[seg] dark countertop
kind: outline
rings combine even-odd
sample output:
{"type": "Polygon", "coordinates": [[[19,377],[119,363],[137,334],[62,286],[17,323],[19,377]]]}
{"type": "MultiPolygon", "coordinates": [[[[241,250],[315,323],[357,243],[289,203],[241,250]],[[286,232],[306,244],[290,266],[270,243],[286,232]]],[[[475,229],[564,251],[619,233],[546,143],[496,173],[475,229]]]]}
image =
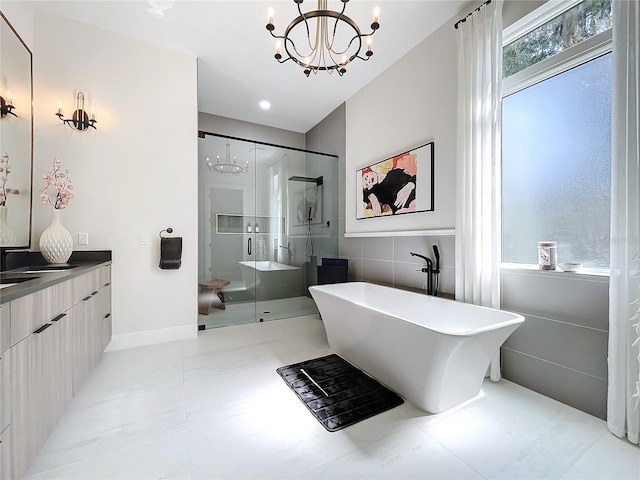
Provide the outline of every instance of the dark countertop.
{"type": "Polygon", "coordinates": [[[111,264],[111,251],[86,251],[74,252],[66,265],[61,267],[63,271],[50,271],[34,273],[25,273],[30,270],[53,269],[57,267],[49,264],[42,258],[39,252],[23,251],[25,252],[7,252],[7,264],[10,269],[0,272],[0,280],[7,281],[14,279],[34,278],[6,287],[0,284],[0,304],[8,302],[84,274],[102,266],[111,264]]]}

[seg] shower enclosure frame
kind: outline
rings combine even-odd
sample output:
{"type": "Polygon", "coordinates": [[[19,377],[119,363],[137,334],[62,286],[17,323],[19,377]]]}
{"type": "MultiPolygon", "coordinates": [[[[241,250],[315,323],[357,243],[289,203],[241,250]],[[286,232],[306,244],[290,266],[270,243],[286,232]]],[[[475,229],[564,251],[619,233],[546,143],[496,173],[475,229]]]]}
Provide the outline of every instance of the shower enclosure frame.
{"type": "MultiPolygon", "coordinates": [[[[199,139],[212,137],[236,143],[236,147],[253,145],[253,158],[249,158],[249,173],[239,175],[249,175],[253,186],[253,206],[243,202],[240,222],[244,231],[232,233],[241,235],[246,244],[243,256],[238,263],[244,260],[257,260],[257,239],[267,240],[266,259],[291,265],[299,270],[302,277],[301,294],[308,296],[307,288],[315,278],[316,255],[305,258],[305,263],[299,262],[300,253],[308,253],[300,243],[312,239],[322,243],[318,253],[324,256],[337,256],[338,230],[338,213],[337,198],[339,168],[337,155],[200,130],[198,134],[199,139]],[[291,199],[296,189],[289,185],[296,182],[318,188],[329,189],[322,202],[322,221],[304,227],[304,233],[299,226],[293,228],[291,199]],[[257,221],[272,222],[271,230],[247,233],[245,224],[248,218],[253,226],[257,221]],[[279,180],[281,187],[277,192],[279,203],[275,216],[273,211],[274,165],[279,169],[279,180]],[[274,248],[272,241],[276,238],[286,238],[286,246],[296,250],[293,260],[291,255],[287,258],[285,248],[274,248]],[[259,148],[274,149],[276,154],[259,159],[259,148]],[[268,197],[267,206],[258,204],[260,195],[268,197]],[[330,163],[316,161],[326,157],[332,159],[330,163]],[[259,177],[258,162],[264,174],[259,177]],[[252,245],[252,250],[247,249],[248,245],[252,245]],[[283,230],[274,232],[274,228],[283,230]]],[[[204,209],[199,215],[201,226],[199,282],[211,280],[215,277],[214,259],[216,255],[214,238],[218,238],[216,229],[219,225],[212,211],[211,200],[207,200],[209,192],[217,185],[229,190],[247,188],[246,184],[225,185],[225,179],[221,177],[221,182],[205,181],[201,172],[199,182],[199,204],[204,209]]],[[[251,298],[248,283],[241,279],[248,291],[241,302],[257,304],[261,299],[257,289],[255,298],[251,298]]],[[[261,312],[256,309],[252,323],[262,321],[261,312]]],[[[199,163],[204,161],[201,143],[199,149],[199,163]]],[[[246,157],[237,160],[244,166],[246,157]]],[[[296,315],[289,314],[280,318],[296,315]]],[[[245,191],[243,198],[248,197],[245,191]]],[[[238,219],[230,219],[237,223],[238,219]]]]}

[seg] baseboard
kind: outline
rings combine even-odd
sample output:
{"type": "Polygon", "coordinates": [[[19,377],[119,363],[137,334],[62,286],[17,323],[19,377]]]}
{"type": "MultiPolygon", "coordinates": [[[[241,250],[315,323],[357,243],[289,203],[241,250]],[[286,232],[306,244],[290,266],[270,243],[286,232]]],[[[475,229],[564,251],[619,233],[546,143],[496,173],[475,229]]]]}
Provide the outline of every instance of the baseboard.
{"type": "Polygon", "coordinates": [[[148,331],[137,332],[128,334],[114,335],[105,350],[105,352],[127,349],[141,346],[157,344],[197,337],[198,333],[196,324],[148,331]]]}

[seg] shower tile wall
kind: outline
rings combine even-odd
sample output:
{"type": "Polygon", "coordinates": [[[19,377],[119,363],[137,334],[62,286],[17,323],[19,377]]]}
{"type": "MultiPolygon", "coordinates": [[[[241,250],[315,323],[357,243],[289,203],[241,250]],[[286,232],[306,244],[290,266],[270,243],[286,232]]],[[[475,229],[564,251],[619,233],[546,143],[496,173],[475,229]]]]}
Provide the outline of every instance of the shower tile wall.
{"type": "Polygon", "coordinates": [[[339,238],[339,253],[341,258],[347,258],[349,262],[349,279],[356,281],[367,281],[391,286],[404,287],[421,290],[426,290],[427,282],[426,274],[419,271],[426,265],[422,259],[410,255],[411,251],[428,257],[435,261],[432,246],[437,245],[440,252],[440,292],[453,295],[455,291],[455,236],[422,236],[346,238],[339,238]]]}

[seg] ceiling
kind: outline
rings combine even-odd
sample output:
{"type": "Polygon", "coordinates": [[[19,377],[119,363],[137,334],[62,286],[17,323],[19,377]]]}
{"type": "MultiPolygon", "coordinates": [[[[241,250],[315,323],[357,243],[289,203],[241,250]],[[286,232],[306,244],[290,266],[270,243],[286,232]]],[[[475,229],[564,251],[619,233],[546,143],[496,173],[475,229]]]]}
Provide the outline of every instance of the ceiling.
{"type": "MultiPolygon", "coordinates": [[[[290,62],[280,65],[274,58],[275,43],[266,29],[268,7],[274,7],[275,34],[282,34],[285,26],[298,15],[294,0],[176,0],[161,19],[151,15],[147,0],[48,0],[31,2],[35,8],[174,50],[198,57],[198,107],[199,111],[259,124],[305,133],[434,31],[461,11],[469,0],[354,0],[347,4],[345,13],[360,25],[362,32],[368,32],[375,6],[380,6],[380,28],[373,37],[373,56],[368,62],[354,61],[344,76],[320,72],[307,78],[300,67],[290,62]],[[258,106],[261,100],[268,100],[272,107],[266,112],[258,106]]],[[[301,5],[303,12],[316,9],[316,1],[308,1],[301,5]]],[[[341,1],[329,0],[329,9],[340,8],[341,1]]]]}

